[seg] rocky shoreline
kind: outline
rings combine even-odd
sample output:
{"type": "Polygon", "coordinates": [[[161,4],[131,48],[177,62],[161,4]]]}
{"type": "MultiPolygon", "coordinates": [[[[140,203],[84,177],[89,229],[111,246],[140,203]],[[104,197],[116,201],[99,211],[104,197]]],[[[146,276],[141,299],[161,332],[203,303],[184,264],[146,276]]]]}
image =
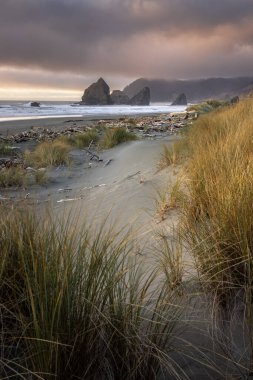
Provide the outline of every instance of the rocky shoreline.
{"type": "Polygon", "coordinates": [[[119,127],[126,129],[126,131],[134,133],[139,139],[162,139],[172,135],[178,134],[182,129],[191,124],[193,120],[198,116],[193,112],[184,112],[180,113],[165,114],[154,116],[146,116],[130,118],[128,117],[122,117],[118,119],[113,119],[109,120],[103,119],[87,123],[80,124],[73,120],[68,120],[65,122],[71,123],[70,127],[54,128],[32,127],[28,130],[6,136],[0,136],[0,144],[8,144],[9,148],[5,150],[4,155],[0,153],[0,168],[8,168],[12,166],[20,166],[25,167],[22,157],[22,152],[27,148],[27,144],[31,143],[36,144],[45,141],[52,141],[61,137],[69,137],[83,134],[95,128],[102,130],[119,127]]]}

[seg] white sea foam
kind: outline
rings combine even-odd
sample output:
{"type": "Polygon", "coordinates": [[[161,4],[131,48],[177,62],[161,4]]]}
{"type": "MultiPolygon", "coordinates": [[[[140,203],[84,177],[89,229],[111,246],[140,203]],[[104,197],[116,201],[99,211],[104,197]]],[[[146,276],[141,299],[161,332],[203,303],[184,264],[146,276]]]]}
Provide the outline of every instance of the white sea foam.
{"type": "Polygon", "coordinates": [[[0,121],[17,120],[28,120],[30,119],[68,117],[74,116],[77,117],[98,117],[123,116],[157,114],[174,112],[179,111],[184,111],[186,107],[184,106],[173,106],[169,104],[152,104],[149,106],[82,106],[63,103],[41,103],[41,107],[31,107],[29,102],[15,102],[7,104],[5,101],[4,103],[0,103],[0,121]]]}

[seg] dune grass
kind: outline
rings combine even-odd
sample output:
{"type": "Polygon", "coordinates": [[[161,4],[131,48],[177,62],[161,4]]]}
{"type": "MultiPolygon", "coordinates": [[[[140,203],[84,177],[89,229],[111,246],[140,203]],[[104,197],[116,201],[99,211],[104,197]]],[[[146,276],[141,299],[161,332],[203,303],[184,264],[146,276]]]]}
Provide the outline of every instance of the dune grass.
{"type": "Polygon", "coordinates": [[[51,141],[43,142],[38,145],[33,152],[27,151],[25,152],[24,157],[25,164],[33,167],[40,168],[44,167],[61,165],[66,164],[66,165],[70,164],[71,160],[69,154],[71,149],[71,145],[67,142],[60,139],[55,139],[57,140],[51,141]]]}
{"type": "Polygon", "coordinates": [[[184,206],[184,225],[188,242],[195,256],[200,275],[205,278],[205,283],[218,295],[221,302],[226,303],[233,299],[235,291],[252,285],[253,249],[253,215],[252,211],[253,199],[252,175],[253,169],[253,130],[252,126],[253,112],[253,100],[246,100],[233,107],[227,107],[204,116],[200,118],[190,130],[187,139],[189,158],[186,163],[185,170],[187,177],[187,188],[188,200],[184,206]]]}
{"type": "Polygon", "coordinates": [[[164,144],[162,146],[162,151],[160,159],[158,163],[157,169],[162,170],[168,166],[181,164],[185,159],[185,158],[189,156],[189,151],[188,153],[189,147],[188,142],[186,134],[183,134],[181,139],[177,141],[171,146],[164,144]]]}
{"type": "Polygon", "coordinates": [[[183,207],[184,203],[187,202],[187,197],[183,188],[182,179],[179,177],[172,183],[163,188],[156,189],[155,208],[157,217],[162,221],[168,217],[170,211],[178,208],[183,207]]]}
{"type": "Polygon", "coordinates": [[[187,107],[187,111],[189,112],[191,111],[195,111],[199,114],[205,114],[217,109],[223,108],[224,107],[229,106],[230,103],[229,102],[224,100],[223,100],[212,99],[208,100],[199,104],[195,104],[187,107]]]}
{"type": "Polygon", "coordinates": [[[117,127],[115,128],[109,128],[105,130],[105,133],[99,144],[99,146],[103,149],[108,149],[113,147],[124,142],[135,140],[137,139],[136,135],[132,133],[127,131],[125,128],[121,127],[117,127]]]}
{"type": "Polygon", "coordinates": [[[47,184],[48,182],[48,177],[46,171],[47,170],[42,170],[38,169],[40,170],[36,170],[36,172],[34,172],[34,179],[36,184],[41,185],[42,185],[42,186],[47,184]]]}
{"type": "Polygon", "coordinates": [[[27,183],[26,171],[23,168],[19,167],[9,167],[11,168],[6,168],[0,169],[0,187],[5,188],[13,186],[21,187],[26,185],[27,183]]]}
{"type": "Polygon", "coordinates": [[[12,156],[17,154],[16,150],[12,148],[12,145],[8,142],[0,142],[0,155],[3,156],[12,156]]]}
{"type": "Polygon", "coordinates": [[[167,286],[166,280],[156,279],[156,271],[142,274],[141,267],[133,258],[132,244],[128,235],[116,233],[111,227],[107,229],[104,225],[94,230],[84,226],[78,235],[74,221],[66,219],[64,223],[54,221],[48,216],[39,220],[31,210],[16,210],[15,212],[2,208],[0,215],[0,249],[1,253],[0,270],[1,359],[0,378],[35,379],[58,380],[83,379],[156,379],[161,372],[166,378],[186,379],[184,372],[171,356],[175,348],[182,311],[174,291],[167,286]]]}
{"type": "Polygon", "coordinates": [[[84,148],[89,146],[91,142],[97,143],[98,139],[99,138],[97,129],[91,129],[83,133],[80,133],[73,135],[69,137],[62,136],[60,139],[60,140],[72,145],[73,146],[80,149],[84,148]]]}

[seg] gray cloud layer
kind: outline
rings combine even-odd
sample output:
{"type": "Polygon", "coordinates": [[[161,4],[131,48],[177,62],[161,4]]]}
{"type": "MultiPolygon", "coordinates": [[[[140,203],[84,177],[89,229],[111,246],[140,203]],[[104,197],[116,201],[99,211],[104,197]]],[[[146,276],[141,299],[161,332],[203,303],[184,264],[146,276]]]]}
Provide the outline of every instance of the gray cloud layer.
{"type": "MultiPolygon", "coordinates": [[[[43,70],[51,72],[67,72],[86,77],[104,76],[123,78],[132,78],[140,76],[173,78],[178,77],[184,78],[219,75],[228,76],[253,74],[252,60],[253,56],[253,0],[75,0],[2,0],[0,11],[0,66],[9,66],[19,68],[43,70]]],[[[30,79],[20,73],[20,82],[30,79]]],[[[38,75],[38,86],[40,80],[38,75]]]]}

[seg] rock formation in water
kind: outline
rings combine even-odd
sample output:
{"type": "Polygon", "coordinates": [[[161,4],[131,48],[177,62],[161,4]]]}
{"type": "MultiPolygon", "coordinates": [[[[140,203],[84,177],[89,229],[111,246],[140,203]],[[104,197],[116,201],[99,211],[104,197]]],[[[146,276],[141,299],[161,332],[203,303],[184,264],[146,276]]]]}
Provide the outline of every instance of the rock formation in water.
{"type": "Polygon", "coordinates": [[[142,106],[149,105],[150,103],[150,91],[149,87],[145,87],[134,96],[130,99],[130,105],[138,105],[142,106]]]}
{"type": "Polygon", "coordinates": [[[122,91],[118,90],[114,90],[111,95],[111,99],[113,104],[118,105],[126,105],[130,104],[130,100],[128,96],[122,91]]]}
{"type": "Polygon", "coordinates": [[[110,96],[110,89],[108,85],[102,77],[98,81],[90,85],[85,91],[82,97],[82,101],[78,104],[84,105],[82,104],[89,105],[113,105],[111,104],[120,105],[133,105],[144,106],[150,104],[150,91],[149,87],[145,87],[134,96],[130,99],[127,94],[122,91],[118,90],[114,90],[110,96]]]}
{"type": "Polygon", "coordinates": [[[88,105],[108,105],[112,104],[112,102],[110,94],[110,89],[106,82],[105,82],[103,78],[100,78],[98,81],[90,85],[85,91],[83,96],[82,97],[82,103],[88,105]]]}
{"type": "Polygon", "coordinates": [[[31,107],[40,107],[40,103],[36,101],[32,101],[30,104],[31,107]]]}
{"type": "Polygon", "coordinates": [[[187,105],[187,99],[185,94],[183,93],[179,95],[178,95],[172,104],[173,105],[187,105]]]}

